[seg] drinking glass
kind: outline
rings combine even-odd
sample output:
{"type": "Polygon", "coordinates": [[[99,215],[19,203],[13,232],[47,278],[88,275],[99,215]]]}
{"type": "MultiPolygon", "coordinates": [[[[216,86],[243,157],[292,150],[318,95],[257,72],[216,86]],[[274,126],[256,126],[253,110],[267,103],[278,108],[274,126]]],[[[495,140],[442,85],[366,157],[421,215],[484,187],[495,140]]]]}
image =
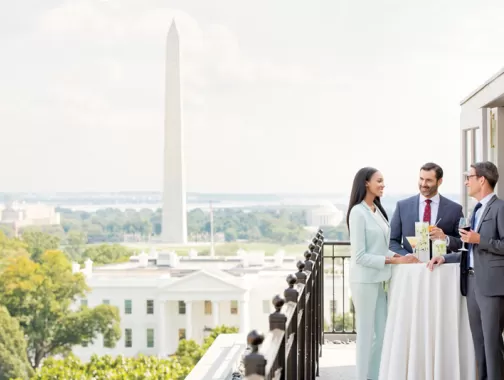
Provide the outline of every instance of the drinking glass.
{"type": "Polygon", "coordinates": [[[418,258],[417,254],[416,253],[416,248],[418,241],[418,237],[416,236],[407,236],[406,238],[408,242],[409,242],[411,246],[413,251],[413,255],[418,258]]]}
{"type": "MultiPolygon", "coordinates": [[[[459,228],[464,230],[466,231],[470,231],[471,227],[470,220],[470,218],[461,217],[459,221],[459,228]]],[[[466,247],[465,246],[465,242],[463,242],[463,247],[458,251],[468,251],[466,247]]]]}

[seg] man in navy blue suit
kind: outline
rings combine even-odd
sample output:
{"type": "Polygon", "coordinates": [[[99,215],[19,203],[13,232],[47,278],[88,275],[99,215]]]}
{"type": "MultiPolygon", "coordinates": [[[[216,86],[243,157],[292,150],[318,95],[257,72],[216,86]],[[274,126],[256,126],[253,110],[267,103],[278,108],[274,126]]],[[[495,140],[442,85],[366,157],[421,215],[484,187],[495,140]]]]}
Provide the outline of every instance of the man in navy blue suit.
{"type": "Polygon", "coordinates": [[[462,206],[440,195],[438,189],[443,180],[443,171],[441,167],[434,163],[427,163],[421,167],[418,185],[420,193],[416,195],[398,202],[390,224],[391,226],[390,250],[399,254],[404,255],[414,252],[406,237],[415,235],[415,222],[423,221],[433,225],[437,223],[437,227],[433,228],[430,234],[431,239],[445,239],[447,244],[447,252],[456,252],[462,247],[462,243],[459,232],[459,222],[463,215],[462,206]]]}

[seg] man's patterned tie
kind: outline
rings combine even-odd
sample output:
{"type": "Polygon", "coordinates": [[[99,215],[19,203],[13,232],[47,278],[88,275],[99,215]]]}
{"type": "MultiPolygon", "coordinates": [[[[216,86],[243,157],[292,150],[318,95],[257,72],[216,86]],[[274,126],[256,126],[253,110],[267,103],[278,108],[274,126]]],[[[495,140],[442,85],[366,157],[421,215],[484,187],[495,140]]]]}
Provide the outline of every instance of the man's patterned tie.
{"type": "Polygon", "coordinates": [[[431,204],[432,200],[428,199],[425,200],[426,204],[423,217],[423,222],[426,222],[430,224],[431,220],[431,204]]]}
{"type": "MultiPolygon", "coordinates": [[[[482,207],[482,203],[478,202],[475,207],[472,214],[471,219],[471,229],[472,231],[476,231],[477,226],[476,225],[476,214],[478,210],[482,207]]],[[[472,248],[472,244],[467,244],[467,250],[468,248],[467,257],[467,266],[469,269],[470,265],[470,256],[473,246],[472,248]]]]}

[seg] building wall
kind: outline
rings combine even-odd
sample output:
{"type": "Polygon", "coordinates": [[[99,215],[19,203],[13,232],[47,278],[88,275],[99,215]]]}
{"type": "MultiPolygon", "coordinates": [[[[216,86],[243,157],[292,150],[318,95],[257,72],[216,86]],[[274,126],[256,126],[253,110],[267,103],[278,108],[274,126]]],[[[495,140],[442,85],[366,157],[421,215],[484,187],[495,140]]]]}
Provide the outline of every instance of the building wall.
{"type": "MultiPolygon", "coordinates": [[[[496,107],[496,105],[502,105],[504,90],[504,70],[502,70],[488,81],[479,89],[461,104],[460,126],[461,132],[460,145],[461,157],[460,155],[461,171],[461,200],[466,214],[470,214],[476,202],[468,196],[464,183],[464,179],[462,174],[473,162],[488,160],[493,162],[499,167],[504,167],[504,111],[503,107],[496,107]],[[495,128],[491,129],[491,115],[495,114],[495,128]],[[495,103],[497,99],[501,100],[497,103],[495,103]]],[[[499,197],[504,198],[504,176],[501,176],[497,186],[496,191],[499,197]]]]}
{"type": "MultiPolygon", "coordinates": [[[[152,355],[160,355],[159,330],[159,304],[157,300],[160,295],[159,287],[155,286],[141,287],[135,287],[134,283],[140,280],[131,278],[131,286],[121,288],[115,287],[95,287],[87,297],[87,303],[90,308],[103,303],[103,300],[109,300],[111,305],[118,307],[120,312],[122,337],[113,349],[104,347],[101,336],[94,344],[87,347],[76,346],[73,351],[75,355],[86,361],[94,354],[101,355],[107,354],[116,355],[135,356],[139,354],[152,355]],[[147,348],[147,328],[154,328],[154,348],[147,348]],[[132,329],[132,348],[125,347],[125,339],[124,332],[126,328],[132,329]],[[154,299],[154,315],[147,315],[147,299],[154,299]],[[125,314],[125,299],[132,300],[132,314],[125,314]]],[[[276,294],[283,295],[287,286],[286,279],[288,272],[281,271],[260,273],[256,276],[251,276],[250,282],[249,305],[249,323],[250,329],[257,329],[261,331],[268,331],[269,327],[268,316],[274,309],[271,301],[276,294]]],[[[179,340],[179,330],[187,327],[186,315],[179,314],[178,301],[165,301],[165,312],[164,329],[166,338],[164,347],[167,354],[172,354],[176,351],[179,340]]],[[[204,331],[205,327],[214,328],[214,320],[213,315],[204,315],[204,299],[212,296],[206,293],[202,285],[201,301],[193,301],[191,325],[193,339],[201,343],[206,335],[204,331]]],[[[343,312],[342,276],[337,275],[334,279],[334,291],[332,276],[325,275],[324,298],[325,321],[330,322],[330,310],[333,293],[338,315],[343,312]]],[[[240,311],[238,302],[238,314],[231,314],[231,302],[234,298],[231,294],[228,300],[218,302],[219,316],[219,325],[233,326],[240,327],[240,311]]],[[[349,311],[349,286],[345,284],[345,312],[349,311]]]]}

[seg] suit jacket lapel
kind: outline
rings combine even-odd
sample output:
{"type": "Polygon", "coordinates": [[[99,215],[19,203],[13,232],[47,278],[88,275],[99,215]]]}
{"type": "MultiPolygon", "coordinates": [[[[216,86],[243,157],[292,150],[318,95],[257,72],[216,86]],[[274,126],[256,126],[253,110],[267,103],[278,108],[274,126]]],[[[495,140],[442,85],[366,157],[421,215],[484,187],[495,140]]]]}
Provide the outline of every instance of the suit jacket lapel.
{"type": "Polygon", "coordinates": [[[414,222],[415,223],[420,221],[419,208],[419,207],[420,193],[418,196],[413,199],[414,215],[415,218],[413,222],[413,226],[415,226],[414,222]]]}
{"type": "MultiPolygon", "coordinates": [[[[383,235],[386,242],[388,244],[387,240],[388,238],[388,230],[389,224],[387,220],[379,214],[378,213],[378,217],[382,218],[382,219],[387,226],[387,229],[384,229],[382,225],[378,222],[373,214],[372,210],[366,204],[362,204],[362,206],[366,208],[366,209],[369,213],[372,220],[377,224],[379,228],[383,231],[384,235],[383,235]]],[[[380,212],[377,207],[375,212],[380,213],[380,212]]]]}
{"type": "Polygon", "coordinates": [[[497,198],[495,194],[490,200],[486,206],[481,216],[478,221],[477,231],[475,231],[479,233],[479,232],[482,222],[488,213],[490,209],[492,204],[495,200],[497,198]]]}
{"type": "Polygon", "coordinates": [[[440,194],[439,208],[438,206],[437,220],[433,221],[430,221],[434,224],[443,217],[447,204],[446,199],[442,196],[440,194]]]}

